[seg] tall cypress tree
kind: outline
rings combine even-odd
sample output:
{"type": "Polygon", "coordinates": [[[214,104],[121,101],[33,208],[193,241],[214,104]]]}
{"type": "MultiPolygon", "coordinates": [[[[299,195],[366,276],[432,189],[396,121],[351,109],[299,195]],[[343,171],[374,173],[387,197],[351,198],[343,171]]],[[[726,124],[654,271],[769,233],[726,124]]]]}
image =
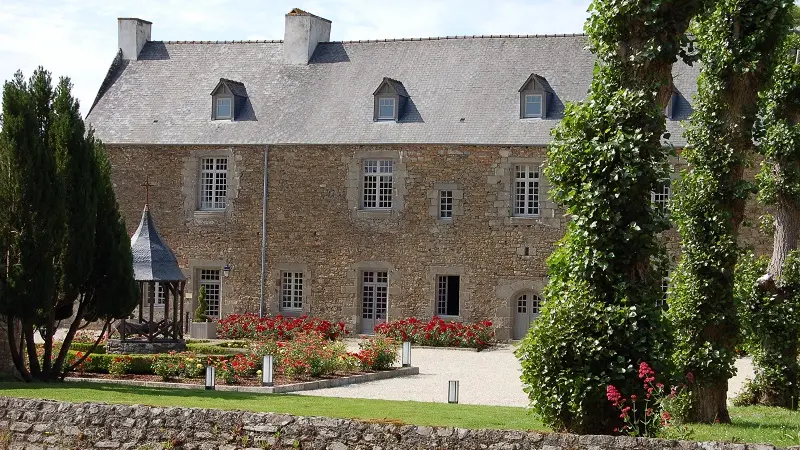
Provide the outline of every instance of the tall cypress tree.
{"type": "Polygon", "coordinates": [[[53,380],[62,377],[64,362],[69,345],[76,332],[90,321],[104,320],[104,331],[113,319],[125,316],[135,308],[138,293],[133,277],[130,241],[119,213],[110,180],[110,169],[102,145],[85,126],[80,116],[78,102],[71,96],[69,79],[61,79],[55,91],[50,87],[50,75],[40,67],[27,84],[19,72],[13,81],[5,84],[3,95],[3,123],[0,135],[0,205],[6,206],[9,214],[0,217],[0,249],[4,256],[0,265],[0,285],[6,286],[0,300],[0,314],[7,316],[9,341],[15,365],[25,379],[53,380]],[[53,354],[53,336],[59,323],[69,317],[74,317],[58,355],[53,354]],[[37,330],[45,338],[44,354],[40,365],[34,342],[34,334],[37,330]],[[14,321],[21,323],[21,332],[15,332],[14,321]],[[23,353],[28,355],[26,366],[23,353]]]}

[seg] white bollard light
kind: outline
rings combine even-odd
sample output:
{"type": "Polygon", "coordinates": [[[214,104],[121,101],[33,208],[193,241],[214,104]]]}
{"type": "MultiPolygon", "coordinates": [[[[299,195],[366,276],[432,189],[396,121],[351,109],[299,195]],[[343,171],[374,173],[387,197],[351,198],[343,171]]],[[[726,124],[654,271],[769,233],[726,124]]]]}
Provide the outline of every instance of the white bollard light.
{"type": "Polygon", "coordinates": [[[215,373],[216,371],[214,366],[210,365],[206,367],[205,388],[207,390],[215,390],[215,373]]]}
{"type": "Polygon", "coordinates": [[[448,385],[448,403],[458,403],[459,391],[459,381],[451,380],[448,385]]]}
{"type": "Polygon", "coordinates": [[[411,341],[404,341],[402,344],[402,355],[401,359],[403,367],[411,367],[411,341]]]}
{"type": "Polygon", "coordinates": [[[262,374],[262,386],[273,386],[274,382],[273,377],[274,357],[271,355],[266,355],[263,357],[262,374]]]}

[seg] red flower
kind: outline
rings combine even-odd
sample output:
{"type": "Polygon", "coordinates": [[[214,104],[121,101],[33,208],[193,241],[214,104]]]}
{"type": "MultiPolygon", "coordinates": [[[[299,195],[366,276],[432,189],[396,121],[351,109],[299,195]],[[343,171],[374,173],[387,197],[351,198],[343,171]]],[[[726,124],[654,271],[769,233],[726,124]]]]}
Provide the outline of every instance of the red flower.
{"type": "Polygon", "coordinates": [[[689,382],[690,383],[694,383],[694,376],[691,371],[686,374],[686,377],[689,382]]]}

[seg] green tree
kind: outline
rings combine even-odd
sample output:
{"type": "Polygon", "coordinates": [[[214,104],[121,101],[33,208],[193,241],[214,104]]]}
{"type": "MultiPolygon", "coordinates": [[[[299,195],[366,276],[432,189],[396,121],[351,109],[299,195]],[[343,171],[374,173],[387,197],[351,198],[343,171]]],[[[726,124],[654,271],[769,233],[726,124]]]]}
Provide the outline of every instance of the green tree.
{"type": "MultiPolygon", "coordinates": [[[[800,234],[800,121],[800,66],[797,62],[796,52],[800,47],[800,36],[791,31],[777,52],[780,58],[771,75],[768,88],[760,95],[760,112],[756,127],[758,150],[764,157],[757,179],[759,187],[759,200],[774,211],[774,235],[772,256],[757,283],[750,283],[749,296],[744,297],[739,306],[747,349],[753,356],[756,369],[754,384],[758,391],[758,402],[766,405],[792,407],[792,398],[800,395],[798,384],[798,335],[800,331],[800,274],[798,270],[797,251],[800,234]]],[[[792,23],[799,23],[796,16],[792,23]]]]}
{"type": "Polygon", "coordinates": [[[747,157],[754,152],[753,127],[757,112],[757,95],[767,81],[776,48],[789,27],[789,0],[716,0],[697,19],[693,30],[697,40],[702,67],[695,104],[687,132],[688,146],[682,154],[690,166],[677,184],[672,216],[682,237],[682,256],[673,278],[668,315],[676,331],[673,360],[680,371],[693,373],[691,420],[701,422],[730,422],[726,402],[728,380],[734,372],[735,348],[739,339],[739,325],[733,297],[734,271],[738,256],[737,233],[744,214],[745,199],[753,187],[742,179],[747,157]]]}
{"type": "Polygon", "coordinates": [[[62,78],[54,91],[49,73],[40,67],[27,83],[18,71],[13,81],[5,83],[3,93],[3,119],[0,134],[0,203],[10,213],[0,216],[0,249],[4,256],[0,261],[0,285],[5,285],[4,294],[0,299],[0,313],[6,317],[14,364],[25,379],[53,380],[63,376],[66,353],[77,330],[98,319],[105,320],[104,332],[112,319],[127,315],[136,305],[137,291],[132,272],[130,242],[118,212],[110,182],[108,166],[102,146],[85,127],[79,113],[78,102],[72,97],[69,79],[62,78]],[[54,354],[53,336],[59,324],[70,317],[74,318],[58,354],[54,354]],[[41,360],[37,354],[33,336],[38,331],[45,341],[41,360]],[[21,327],[18,333],[12,325],[18,321],[21,327]]]}
{"type": "Polygon", "coordinates": [[[548,261],[549,281],[544,309],[517,352],[522,364],[525,387],[533,408],[550,427],[582,433],[610,433],[621,424],[619,413],[606,398],[606,387],[612,383],[628,394],[644,394],[637,372],[640,362],[648,362],[661,372],[667,339],[656,302],[661,298],[659,269],[652,264],[664,254],[655,235],[668,227],[661,210],[650,205],[650,193],[669,174],[668,156],[670,152],[660,141],[665,132],[664,108],[672,93],[671,70],[686,41],[685,31],[702,2],[685,0],[635,1],[594,0],[586,27],[590,45],[598,60],[589,94],[584,103],[567,105],[564,120],[554,129],[546,173],[553,187],[550,195],[572,216],[565,235],[548,261]]]}

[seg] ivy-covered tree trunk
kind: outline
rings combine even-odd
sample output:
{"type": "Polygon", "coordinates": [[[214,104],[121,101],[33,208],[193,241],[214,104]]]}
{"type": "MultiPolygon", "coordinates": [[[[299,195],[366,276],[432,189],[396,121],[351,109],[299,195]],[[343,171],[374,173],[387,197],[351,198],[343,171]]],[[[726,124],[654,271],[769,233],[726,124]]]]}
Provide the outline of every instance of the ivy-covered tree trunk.
{"type": "Polygon", "coordinates": [[[689,0],[644,2],[595,0],[590,7],[591,16],[586,26],[592,51],[597,55],[598,63],[589,94],[584,103],[568,105],[548,150],[547,176],[552,186],[551,195],[572,217],[566,234],[548,261],[550,282],[547,289],[544,309],[517,352],[523,366],[523,378],[533,409],[554,429],[585,433],[611,433],[622,424],[619,413],[606,398],[606,389],[611,383],[628,395],[646,396],[637,371],[641,362],[647,362],[663,373],[667,339],[657,304],[661,297],[660,272],[653,264],[663,253],[656,235],[668,227],[661,211],[650,204],[651,191],[669,174],[668,149],[661,143],[665,130],[664,108],[672,92],[672,67],[681,51],[689,23],[702,2],[689,0]]]}
{"type": "Polygon", "coordinates": [[[789,0],[717,0],[697,19],[695,29],[702,67],[695,104],[687,134],[689,145],[682,154],[691,167],[677,183],[673,217],[682,236],[682,258],[674,275],[668,315],[677,331],[673,358],[677,367],[694,376],[691,421],[711,423],[730,421],[726,403],[729,378],[734,374],[735,347],[739,339],[739,324],[733,296],[734,270],[738,255],[737,237],[750,187],[743,179],[746,160],[754,150],[753,127],[756,119],[758,93],[766,83],[776,47],[789,26],[789,0]]]}
{"type": "Polygon", "coordinates": [[[745,333],[756,367],[755,389],[759,392],[758,402],[765,405],[790,407],[800,392],[798,385],[798,334],[800,330],[800,276],[796,252],[800,235],[800,65],[796,64],[796,52],[800,47],[800,38],[792,32],[786,38],[778,53],[780,58],[771,75],[769,87],[761,96],[759,120],[756,128],[759,151],[764,155],[761,171],[757,177],[759,185],[759,199],[766,205],[773,206],[774,226],[773,252],[765,275],[759,279],[758,288],[742,306],[745,333]]]}

